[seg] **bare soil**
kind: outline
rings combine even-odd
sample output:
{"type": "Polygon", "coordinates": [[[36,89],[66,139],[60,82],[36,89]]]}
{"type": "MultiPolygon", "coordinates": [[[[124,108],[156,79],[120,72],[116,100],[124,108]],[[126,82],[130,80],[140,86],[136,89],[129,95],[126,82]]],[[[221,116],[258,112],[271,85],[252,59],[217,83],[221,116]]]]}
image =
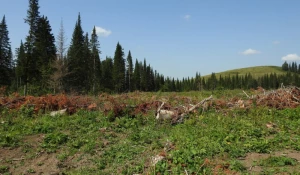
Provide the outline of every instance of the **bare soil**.
{"type": "MultiPolygon", "coordinates": [[[[281,150],[283,151],[278,151],[268,154],[252,153],[248,153],[245,158],[244,158],[241,160],[242,164],[246,167],[248,172],[252,174],[258,174],[262,173],[265,167],[262,167],[258,165],[258,161],[266,159],[271,156],[275,157],[284,156],[289,157],[295,159],[299,162],[300,162],[300,153],[299,151],[289,150],[281,150]]],[[[287,173],[290,172],[290,173],[295,172],[300,172],[300,167],[298,166],[294,166],[296,167],[290,167],[287,173]]],[[[272,167],[275,168],[277,167],[272,167]]]]}

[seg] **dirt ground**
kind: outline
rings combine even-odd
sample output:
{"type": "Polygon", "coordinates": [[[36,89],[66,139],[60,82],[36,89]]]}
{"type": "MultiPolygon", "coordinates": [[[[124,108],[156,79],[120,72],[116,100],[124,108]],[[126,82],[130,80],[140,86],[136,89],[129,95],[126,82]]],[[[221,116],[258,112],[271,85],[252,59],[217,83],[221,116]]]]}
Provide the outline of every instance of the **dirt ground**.
{"type": "MultiPolygon", "coordinates": [[[[281,151],[277,151],[269,154],[251,153],[248,153],[245,158],[242,158],[241,163],[246,167],[248,172],[250,173],[257,174],[261,173],[263,171],[263,167],[255,164],[261,160],[266,159],[271,156],[275,157],[284,156],[289,157],[295,159],[299,162],[300,162],[300,153],[299,151],[289,150],[285,150],[281,151]]],[[[297,170],[292,167],[290,168],[291,172],[297,171],[300,172],[300,169],[297,170]]],[[[299,166],[298,167],[299,169],[299,166]]]]}
{"type": "Polygon", "coordinates": [[[9,166],[9,172],[13,174],[59,174],[60,170],[57,165],[58,165],[59,161],[56,157],[56,154],[48,154],[44,152],[38,150],[38,145],[43,141],[43,135],[35,135],[31,136],[27,136],[24,140],[24,146],[17,148],[12,149],[4,148],[0,148],[0,162],[1,166],[9,166]]]}
{"type": "MultiPolygon", "coordinates": [[[[59,152],[53,153],[49,153],[43,152],[39,145],[43,142],[44,135],[42,134],[25,137],[23,146],[21,147],[11,149],[7,148],[0,148],[0,167],[8,167],[8,170],[0,170],[0,175],[1,173],[22,174],[38,174],[59,175],[62,171],[85,167],[89,167],[93,164],[89,160],[89,158],[83,154],[78,153],[65,159],[63,162],[58,159],[59,152]]],[[[253,174],[261,174],[266,167],[262,167],[257,164],[259,161],[267,158],[271,156],[284,156],[289,157],[295,159],[300,163],[300,152],[292,150],[285,150],[274,152],[270,154],[249,153],[244,157],[239,159],[246,168],[247,168],[247,172],[253,174]]],[[[299,166],[294,167],[290,167],[292,172],[299,171],[294,168],[299,168],[299,166]]]]}

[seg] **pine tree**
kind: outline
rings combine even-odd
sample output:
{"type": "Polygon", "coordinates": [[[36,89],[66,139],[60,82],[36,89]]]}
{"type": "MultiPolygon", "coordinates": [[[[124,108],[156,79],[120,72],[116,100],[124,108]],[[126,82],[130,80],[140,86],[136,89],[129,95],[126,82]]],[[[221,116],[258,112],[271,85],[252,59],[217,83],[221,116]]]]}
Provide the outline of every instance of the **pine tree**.
{"type": "Polygon", "coordinates": [[[292,62],[291,72],[296,72],[297,70],[297,66],[296,62],[292,62]]]}
{"type": "Polygon", "coordinates": [[[114,58],[113,74],[113,78],[115,87],[115,91],[120,93],[124,91],[125,79],[125,65],[124,54],[122,46],[118,43],[116,47],[114,58]]]}
{"type": "Polygon", "coordinates": [[[102,61],[101,65],[102,67],[101,66],[102,74],[102,83],[103,81],[102,85],[105,91],[112,91],[114,89],[113,82],[113,71],[112,73],[113,67],[113,59],[108,57],[106,57],[106,59],[102,61]]]}
{"type": "Polygon", "coordinates": [[[23,67],[24,73],[24,82],[25,80],[24,95],[28,94],[27,93],[27,84],[29,83],[36,82],[38,81],[36,76],[38,75],[36,58],[37,56],[34,44],[36,40],[36,36],[38,28],[38,23],[40,18],[39,13],[39,7],[38,0],[29,0],[29,8],[27,12],[27,17],[25,20],[25,24],[26,22],[29,26],[29,33],[27,37],[26,38],[25,46],[26,60],[24,65],[19,65],[23,67]]]}
{"type": "Polygon", "coordinates": [[[208,80],[208,88],[211,90],[215,90],[215,89],[217,86],[218,81],[216,77],[215,73],[212,73],[210,78],[208,80]]]}
{"type": "Polygon", "coordinates": [[[67,87],[69,90],[79,92],[86,91],[85,87],[84,83],[88,80],[86,78],[88,73],[86,69],[85,70],[86,64],[84,52],[84,39],[85,39],[81,25],[81,18],[79,13],[78,17],[74,30],[70,46],[68,52],[67,58],[68,70],[69,74],[66,78],[67,87]]]}
{"type": "Polygon", "coordinates": [[[196,85],[196,89],[195,90],[201,91],[202,87],[201,82],[201,77],[200,73],[196,72],[195,83],[196,85]]]}
{"type": "Polygon", "coordinates": [[[90,47],[89,36],[87,32],[84,38],[83,56],[84,60],[84,65],[83,63],[82,67],[85,71],[86,69],[86,73],[82,75],[85,79],[85,80],[86,81],[82,82],[84,86],[85,91],[87,92],[91,90],[92,90],[93,80],[93,75],[94,77],[93,70],[93,61],[91,55],[91,51],[90,47]]]}
{"type": "Polygon", "coordinates": [[[41,16],[43,17],[39,18],[38,25],[38,29],[36,35],[36,39],[34,43],[36,59],[37,67],[37,71],[38,75],[36,75],[38,81],[37,85],[42,89],[47,89],[49,82],[50,75],[53,73],[53,68],[52,70],[51,64],[55,61],[56,57],[55,37],[52,33],[52,30],[49,22],[47,18],[48,17],[41,16]]]}
{"type": "Polygon", "coordinates": [[[0,23],[0,76],[0,86],[3,85],[9,85],[11,84],[12,68],[12,55],[10,41],[8,40],[10,40],[8,35],[9,35],[5,18],[5,16],[3,16],[3,18],[1,22],[0,23]]]}
{"type": "Polygon", "coordinates": [[[92,90],[95,95],[96,91],[100,90],[101,84],[101,64],[100,57],[101,51],[98,49],[100,49],[100,45],[98,40],[98,36],[97,35],[95,25],[92,32],[90,43],[91,51],[91,57],[93,65],[92,66],[92,78],[92,90]]]}
{"type": "Polygon", "coordinates": [[[154,86],[154,91],[158,91],[160,88],[160,77],[159,72],[158,74],[156,70],[155,69],[154,76],[154,80],[155,84],[154,82],[155,88],[154,86]]]}
{"type": "Polygon", "coordinates": [[[22,65],[26,65],[26,55],[24,45],[22,41],[21,42],[20,47],[16,49],[17,63],[16,71],[17,83],[17,89],[20,86],[24,85],[25,81],[25,77],[26,77],[25,73],[27,72],[25,72],[26,68],[22,65]]]}
{"type": "Polygon", "coordinates": [[[147,87],[148,83],[147,82],[147,70],[146,59],[144,59],[144,63],[142,63],[144,64],[140,63],[140,67],[141,73],[140,71],[141,75],[141,88],[143,91],[147,91],[148,90],[147,87]]]}
{"type": "Polygon", "coordinates": [[[151,68],[149,64],[149,78],[148,82],[149,86],[147,87],[149,87],[149,91],[154,91],[155,89],[155,77],[154,72],[152,68],[152,66],[151,68]]]}
{"type": "Polygon", "coordinates": [[[140,66],[138,60],[136,59],[134,70],[133,76],[134,82],[134,89],[137,90],[141,90],[140,83],[141,85],[141,79],[140,66]]]}
{"type": "Polygon", "coordinates": [[[133,65],[132,58],[130,50],[129,49],[128,55],[126,60],[127,60],[126,78],[126,83],[128,87],[128,90],[129,92],[133,90],[133,65]]]}

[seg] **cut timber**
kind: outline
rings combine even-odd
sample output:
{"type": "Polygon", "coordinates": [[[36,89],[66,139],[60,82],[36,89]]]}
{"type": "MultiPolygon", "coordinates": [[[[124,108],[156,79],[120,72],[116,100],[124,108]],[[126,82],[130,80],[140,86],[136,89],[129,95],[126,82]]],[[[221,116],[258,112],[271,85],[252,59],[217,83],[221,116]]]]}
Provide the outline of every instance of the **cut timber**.
{"type": "Polygon", "coordinates": [[[50,112],[50,116],[63,115],[66,113],[67,109],[67,108],[62,110],[56,111],[54,111],[50,112]]]}
{"type": "Polygon", "coordinates": [[[172,121],[172,123],[179,123],[183,121],[183,118],[193,111],[197,108],[204,104],[208,101],[212,99],[213,98],[212,95],[211,96],[203,100],[197,104],[195,105],[191,105],[192,107],[188,109],[187,107],[183,106],[184,110],[184,113],[183,111],[179,111],[179,108],[175,108],[172,110],[168,110],[162,109],[165,103],[163,102],[159,108],[157,109],[156,114],[156,119],[159,120],[167,120],[171,119],[172,121]]]}
{"type": "Polygon", "coordinates": [[[171,119],[172,117],[173,115],[174,117],[175,113],[174,111],[166,110],[159,110],[159,112],[157,112],[156,119],[161,120],[171,119]]]}
{"type": "Polygon", "coordinates": [[[203,100],[191,108],[189,109],[189,113],[190,112],[202,105],[206,102],[211,100],[213,98],[212,95],[211,96],[203,100]]]}

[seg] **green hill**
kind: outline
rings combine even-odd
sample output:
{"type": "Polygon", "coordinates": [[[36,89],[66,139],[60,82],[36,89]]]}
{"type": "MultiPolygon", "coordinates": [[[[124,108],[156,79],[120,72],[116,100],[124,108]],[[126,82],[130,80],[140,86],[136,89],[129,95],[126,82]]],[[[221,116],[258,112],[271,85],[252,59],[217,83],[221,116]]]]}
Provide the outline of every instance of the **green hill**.
{"type": "MultiPolygon", "coordinates": [[[[222,72],[216,73],[216,77],[219,78],[220,74],[223,77],[231,75],[229,76],[232,76],[238,74],[238,75],[243,76],[249,73],[254,77],[260,77],[266,74],[276,73],[277,75],[286,73],[283,71],[281,67],[277,66],[254,66],[256,67],[251,67],[236,69],[226,71],[222,72]]],[[[206,78],[210,77],[211,74],[204,76],[206,78]]]]}

